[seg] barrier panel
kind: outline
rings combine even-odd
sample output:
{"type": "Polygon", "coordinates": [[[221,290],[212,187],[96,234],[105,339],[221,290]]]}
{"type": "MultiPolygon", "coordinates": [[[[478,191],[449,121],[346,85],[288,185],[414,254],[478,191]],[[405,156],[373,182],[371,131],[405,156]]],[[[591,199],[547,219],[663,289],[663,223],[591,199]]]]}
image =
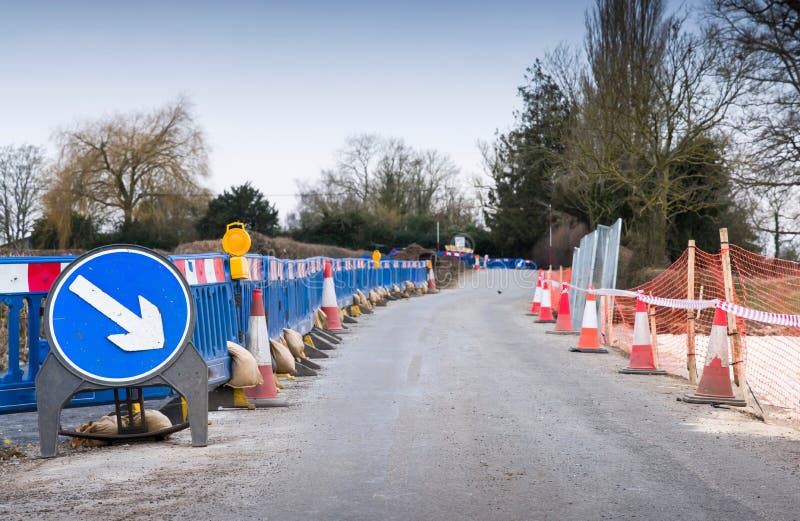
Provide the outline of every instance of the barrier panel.
{"type": "Polygon", "coordinates": [[[209,368],[209,387],[215,387],[230,380],[230,361],[227,349],[227,341],[239,342],[239,323],[236,313],[236,304],[234,296],[234,290],[226,260],[227,256],[220,254],[208,254],[206,255],[185,255],[169,257],[188,282],[195,301],[196,319],[192,342],[201,354],[209,368]]]}
{"type": "MultiPolygon", "coordinates": [[[[586,288],[590,287],[611,289],[616,288],[616,281],[622,223],[620,218],[611,226],[599,225],[596,230],[582,237],[579,247],[574,248],[571,269],[571,283],[577,287],[586,288]]],[[[569,293],[571,316],[574,331],[580,330],[583,319],[583,312],[585,307],[586,293],[577,291],[569,293]]],[[[598,322],[600,318],[600,309],[598,309],[598,322]]]]}
{"type": "MultiPolygon", "coordinates": [[[[41,319],[45,296],[61,271],[75,257],[21,257],[17,258],[0,259],[0,315],[5,343],[5,359],[0,355],[0,370],[5,370],[5,374],[0,377],[0,413],[32,410],[36,409],[35,388],[35,377],[49,350],[46,340],[42,339],[41,319]]],[[[94,398],[84,396],[84,401],[94,398]]],[[[75,404],[76,398],[70,403],[75,404]]]]}

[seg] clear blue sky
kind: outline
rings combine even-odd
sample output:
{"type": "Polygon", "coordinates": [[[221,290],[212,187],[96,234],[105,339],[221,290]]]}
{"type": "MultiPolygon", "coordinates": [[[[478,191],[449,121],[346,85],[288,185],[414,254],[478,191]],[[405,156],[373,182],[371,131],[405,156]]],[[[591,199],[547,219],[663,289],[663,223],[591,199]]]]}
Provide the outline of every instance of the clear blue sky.
{"type": "Polygon", "coordinates": [[[296,205],[293,197],[276,196],[297,192],[294,179],[311,179],[333,162],[333,154],[348,135],[365,131],[400,137],[415,147],[435,148],[450,155],[466,175],[480,170],[476,140],[490,140],[495,129],[507,129],[518,102],[516,91],[526,66],[562,41],[581,44],[585,11],[590,0],[438,2],[411,1],[231,2],[20,2],[0,1],[0,144],[25,143],[48,145],[54,129],[113,112],[152,108],[185,93],[193,102],[212,149],[212,175],[207,184],[214,192],[250,180],[276,202],[283,216],[296,205]]]}

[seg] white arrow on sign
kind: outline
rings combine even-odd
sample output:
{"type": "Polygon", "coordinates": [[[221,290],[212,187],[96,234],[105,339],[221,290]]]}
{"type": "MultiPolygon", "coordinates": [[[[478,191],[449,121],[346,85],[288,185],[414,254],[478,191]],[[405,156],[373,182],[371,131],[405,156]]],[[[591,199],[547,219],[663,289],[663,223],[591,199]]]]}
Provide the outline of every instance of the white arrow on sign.
{"type": "Polygon", "coordinates": [[[125,351],[132,352],[159,349],[163,348],[165,343],[162,317],[159,309],[141,295],[138,296],[140,306],[141,318],[80,274],[70,285],[68,289],[74,293],[115,323],[124,329],[128,333],[108,335],[107,339],[125,351]]]}

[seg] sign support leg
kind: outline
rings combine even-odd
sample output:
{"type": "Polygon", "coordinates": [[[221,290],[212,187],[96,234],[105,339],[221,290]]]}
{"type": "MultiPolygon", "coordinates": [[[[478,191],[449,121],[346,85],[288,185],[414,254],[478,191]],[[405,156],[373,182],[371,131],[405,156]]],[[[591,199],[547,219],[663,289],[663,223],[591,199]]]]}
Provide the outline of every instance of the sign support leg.
{"type": "Polygon", "coordinates": [[[207,445],[208,431],[208,367],[202,357],[193,344],[189,343],[171,366],[160,375],[168,384],[185,398],[188,411],[188,420],[190,427],[193,447],[203,447],[207,445]]]}
{"type": "Polygon", "coordinates": [[[65,369],[52,354],[49,354],[36,377],[36,395],[38,415],[38,422],[41,456],[46,457],[55,457],[57,453],[57,444],[61,410],[65,404],[81,386],[82,380],[65,369]]]}

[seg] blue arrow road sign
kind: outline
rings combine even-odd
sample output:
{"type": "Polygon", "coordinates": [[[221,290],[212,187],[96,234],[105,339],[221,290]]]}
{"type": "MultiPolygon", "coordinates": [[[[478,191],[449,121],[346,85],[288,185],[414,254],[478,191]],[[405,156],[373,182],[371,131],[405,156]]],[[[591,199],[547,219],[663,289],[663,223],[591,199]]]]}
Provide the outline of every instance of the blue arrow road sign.
{"type": "Polygon", "coordinates": [[[105,384],[126,384],[149,377],[173,360],[192,333],[194,309],[191,293],[180,273],[168,260],[147,249],[134,246],[111,246],[95,250],[77,259],[64,270],[54,284],[48,297],[45,326],[52,351],[70,370],[89,380],[105,384]]]}

